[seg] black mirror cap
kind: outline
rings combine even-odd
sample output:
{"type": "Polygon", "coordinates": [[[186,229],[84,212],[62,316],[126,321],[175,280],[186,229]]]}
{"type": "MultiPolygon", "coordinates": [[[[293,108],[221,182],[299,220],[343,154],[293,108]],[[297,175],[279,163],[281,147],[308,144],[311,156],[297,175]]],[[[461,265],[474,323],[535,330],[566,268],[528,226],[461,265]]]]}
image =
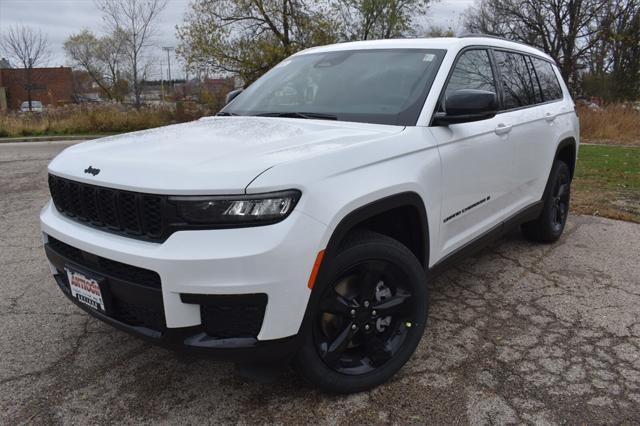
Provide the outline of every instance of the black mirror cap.
{"type": "Polygon", "coordinates": [[[241,88],[228,92],[225,99],[225,105],[229,104],[235,98],[245,89],[241,88]]]}
{"type": "Polygon", "coordinates": [[[434,118],[434,124],[439,125],[478,121],[491,118],[495,116],[498,110],[498,100],[496,92],[473,89],[460,89],[447,96],[445,103],[445,108],[446,113],[439,113],[434,118]]]}

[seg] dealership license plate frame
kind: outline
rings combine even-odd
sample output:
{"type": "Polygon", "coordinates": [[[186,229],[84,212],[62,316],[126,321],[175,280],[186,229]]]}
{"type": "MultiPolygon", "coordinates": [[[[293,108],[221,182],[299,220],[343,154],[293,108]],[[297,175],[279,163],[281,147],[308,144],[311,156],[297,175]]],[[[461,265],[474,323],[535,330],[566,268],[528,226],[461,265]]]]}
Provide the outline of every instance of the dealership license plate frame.
{"type": "Polygon", "coordinates": [[[73,299],[84,306],[92,310],[106,315],[109,311],[109,304],[110,298],[106,284],[107,282],[106,278],[94,274],[72,265],[65,265],[64,268],[68,280],[70,293],[73,299]]]}

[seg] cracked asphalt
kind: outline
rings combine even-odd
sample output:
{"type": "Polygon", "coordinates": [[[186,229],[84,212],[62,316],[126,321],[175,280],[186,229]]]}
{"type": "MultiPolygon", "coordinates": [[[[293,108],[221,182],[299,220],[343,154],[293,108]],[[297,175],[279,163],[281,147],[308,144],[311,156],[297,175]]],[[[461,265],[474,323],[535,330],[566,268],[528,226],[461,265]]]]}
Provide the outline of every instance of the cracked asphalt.
{"type": "Polygon", "coordinates": [[[572,216],[561,242],[550,246],[529,244],[516,231],[430,283],[432,297],[427,331],[415,355],[392,381],[372,391],[346,397],[323,394],[308,387],[290,372],[271,384],[260,384],[240,378],[232,365],[173,353],[150,345],[107,326],[81,312],[62,295],[51,278],[41,246],[37,214],[47,200],[46,163],[67,144],[59,143],[0,144],[0,424],[34,423],[41,424],[165,423],[178,424],[227,423],[281,423],[366,424],[370,423],[491,424],[529,423],[544,424],[640,424],[640,225],[592,217],[572,216]]]}

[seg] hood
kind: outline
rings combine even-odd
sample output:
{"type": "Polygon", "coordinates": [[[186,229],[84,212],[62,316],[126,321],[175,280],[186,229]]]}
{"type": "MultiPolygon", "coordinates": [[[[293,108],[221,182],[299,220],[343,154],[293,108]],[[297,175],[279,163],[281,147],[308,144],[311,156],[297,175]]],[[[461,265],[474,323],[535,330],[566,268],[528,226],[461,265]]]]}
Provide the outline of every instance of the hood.
{"type": "Polygon", "coordinates": [[[92,184],[140,192],[164,194],[216,194],[243,193],[251,181],[266,170],[278,164],[345,148],[351,145],[368,142],[402,131],[403,127],[371,124],[300,119],[257,117],[207,117],[197,121],[93,140],[67,148],[50,163],[49,171],[56,175],[92,184]],[[93,173],[84,172],[90,165],[93,173]]]}

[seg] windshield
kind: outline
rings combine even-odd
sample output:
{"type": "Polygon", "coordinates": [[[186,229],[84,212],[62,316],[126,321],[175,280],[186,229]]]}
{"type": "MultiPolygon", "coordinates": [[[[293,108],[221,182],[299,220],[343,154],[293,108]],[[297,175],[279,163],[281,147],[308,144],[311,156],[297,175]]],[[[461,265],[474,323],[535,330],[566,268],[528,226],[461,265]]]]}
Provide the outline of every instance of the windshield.
{"type": "Polygon", "coordinates": [[[292,57],[280,63],[250,86],[221,111],[226,115],[249,115],[286,116],[298,118],[315,118],[397,125],[415,125],[445,51],[430,49],[370,49],[304,54],[292,57]]]}

